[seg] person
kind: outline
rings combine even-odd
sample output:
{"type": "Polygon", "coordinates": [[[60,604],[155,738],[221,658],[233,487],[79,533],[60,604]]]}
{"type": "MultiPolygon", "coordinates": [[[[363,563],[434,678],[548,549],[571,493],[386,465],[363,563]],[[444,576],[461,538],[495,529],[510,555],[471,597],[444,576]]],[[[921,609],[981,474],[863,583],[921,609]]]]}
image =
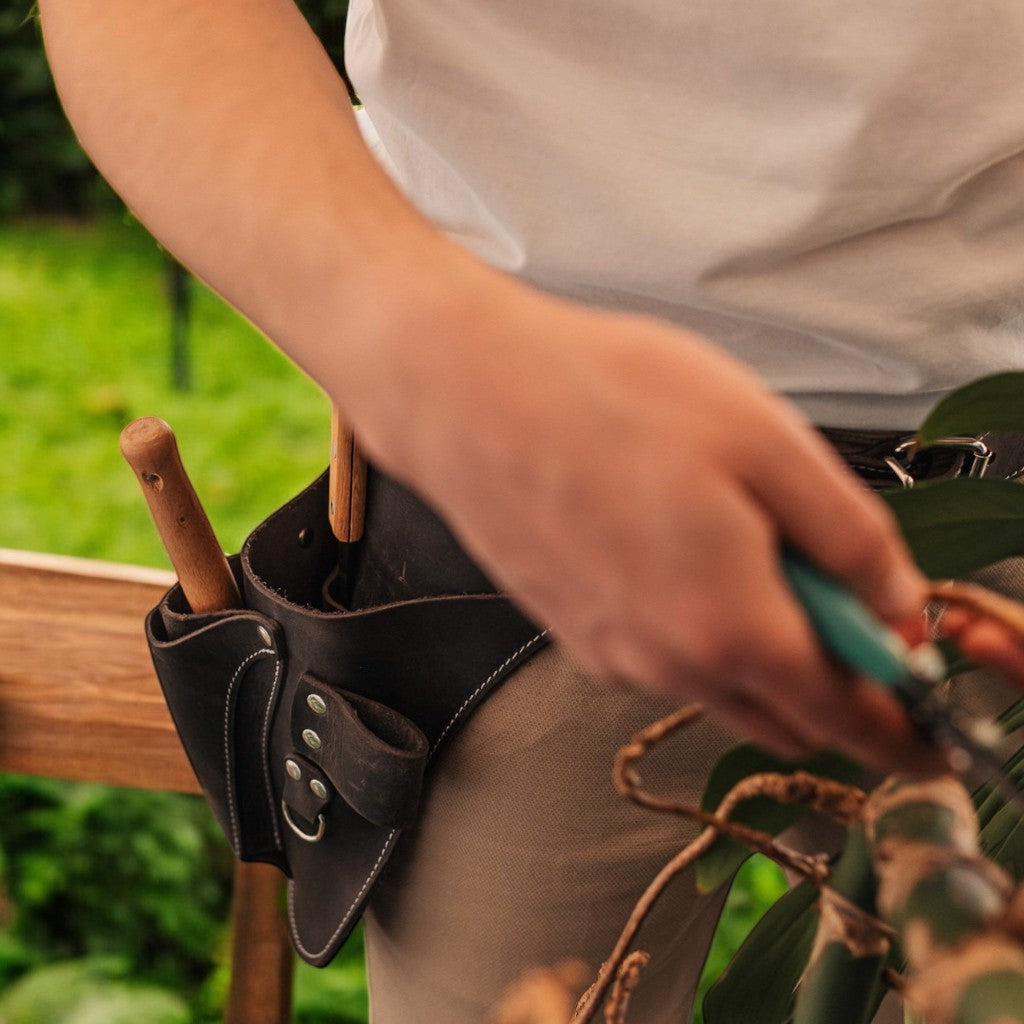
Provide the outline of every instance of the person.
{"type": "MultiPolygon", "coordinates": [[[[437,767],[420,829],[371,902],[367,933],[374,1021],[477,1020],[522,966],[576,952],[601,959],[651,869],[681,840],[676,825],[640,825],[604,784],[613,747],[669,701],[702,700],[715,719],[653,774],[693,792],[733,733],[791,756],[833,746],[880,770],[940,764],[892,699],[828,660],[780,573],[779,545],[790,544],[850,587],[892,623],[920,613],[924,585],[889,515],[811,425],[910,431],[937,396],[980,373],[1020,364],[1022,82],[1017,69],[1024,11],[1007,0],[987,0],[968,14],[952,0],[926,0],[895,10],[884,4],[611,3],[355,0],[349,13],[348,59],[364,109],[358,122],[343,84],[290,0],[153,0],[40,0],[44,39],[70,122],[99,168],[161,242],[263,330],[346,411],[368,456],[435,506],[486,571],[558,639],[487,701],[437,767]]],[[[680,1020],[696,970],[718,905],[681,892],[652,933],[671,953],[637,992],[639,1020],[680,1020]]]]}

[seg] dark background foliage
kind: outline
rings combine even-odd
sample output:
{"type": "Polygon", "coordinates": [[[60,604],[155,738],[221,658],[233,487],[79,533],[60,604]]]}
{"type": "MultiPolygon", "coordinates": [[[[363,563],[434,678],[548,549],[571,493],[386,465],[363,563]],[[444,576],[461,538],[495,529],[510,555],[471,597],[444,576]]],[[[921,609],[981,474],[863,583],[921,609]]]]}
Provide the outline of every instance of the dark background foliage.
{"type": "MultiPolygon", "coordinates": [[[[33,212],[79,216],[117,208],[117,202],[82,151],[64,117],[45,58],[34,6],[27,0],[0,0],[0,216],[33,212]]],[[[299,5],[336,65],[343,72],[343,39],[347,0],[300,0],[299,5]]]]}

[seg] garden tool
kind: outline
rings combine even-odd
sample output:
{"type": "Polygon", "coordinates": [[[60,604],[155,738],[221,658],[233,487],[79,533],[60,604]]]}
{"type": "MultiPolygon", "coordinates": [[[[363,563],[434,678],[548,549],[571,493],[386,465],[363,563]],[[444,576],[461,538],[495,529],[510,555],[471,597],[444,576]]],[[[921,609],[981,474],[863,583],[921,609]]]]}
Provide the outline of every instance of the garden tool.
{"type": "Polygon", "coordinates": [[[932,642],[910,647],[901,637],[875,617],[855,595],[798,553],[786,550],[781,563],[789,585],[799,599],[822,645],[844,666],[863,675],[899,698],[914,723],[928,738],[947,750],[952,768],[978,785],[993,785],[1002,797],[1024,815],[1024,796],[1004,767],[1010,752],[1005,749],[1005,737],[996,722],[972,716],[943,699],[939,685],[947,676],[947,665],[939,649],[932,642]]]}
{"type": "Polygon", "coordinates": [[[340,544],[336,577],[327,584],[338,604],[345,608],[351,603],[356,545],[362,538],[365,525],[365,505],[367,474],[366,464],[356,444],[354,434],[337,406],[332,404],[331,438],[328,495],[328,516],[332,531],[340,544]]]}
{"type": "MultiPolygon", "coordinates": [[[[131,422],[121,433],[120,450],[138,478],[153,519],[192,611],[201,614],[242,607],[242,601],[234,575],[182,464],[174,435],[166,422],[151,416],[131,422]]],[[[244,969],[232,972],[227,1021],[249,1024],[281,1019],[290,1001],[291,973],[290,957],[285,956],[287,927],[280,905],[281,877],[264,863],[238,863],[234,875],[235,891],[259,895],[251,905],[269,909],[249,918],[246,932],[237,931],[233,938],[232,963],[252,962],[263,976],[277,978],[275,999],[254,1004],[252,996],[234,980],[246,977],[244,969]]]]}
{"type": "Polygon", "coordinates": [[[167,422],[155,417],[144,417],[126,425],[120,437],[121,452],[137,476],[155,524],[190,607],[197,613],[242,607],[242,602],[238,587],[222,549],[181,461],[175,437],[167,422]]]}
{"type": "Polygon", "coordinates": [[[225,559],[178,460],[172,433],[165,423],[151,418],[126,427],[121,447],[137,473],[180,580],[146,617],[147,641],[171,716],[212,811],[239,860],[271,863],[288,875],[287,918],[292,943],[303,960],[320,967],[329,962],[353,929],[401,835],[418,817],[423,778],[435,756],[507,676],[546,644],[546,635],[493,588],[436,515],[405,488],[378,471],[367,472],[341,419],[336,415],[331,469],[255,527],[238,555],[225,559]],[[356,561],[350,557],[365,522],[365,536],[356,561]]]}

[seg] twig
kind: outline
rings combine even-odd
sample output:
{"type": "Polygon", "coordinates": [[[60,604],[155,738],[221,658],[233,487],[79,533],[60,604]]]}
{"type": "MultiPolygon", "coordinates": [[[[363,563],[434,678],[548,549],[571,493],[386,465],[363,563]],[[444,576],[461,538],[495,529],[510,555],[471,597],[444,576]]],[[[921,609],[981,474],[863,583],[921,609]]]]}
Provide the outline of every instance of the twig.
{"type": "Polygon", "coordinates": [[[816,884],[823,879],[820,858],[810,858],[779,844],[768,834],[729,820],[737,805],[755,797],[764,796],[785,804],[800,803],[829,814],[847,825],[857,819],[867,795],[857,788],[817,777],[805,772],[784,773],[770,772],[755,774],[740,781],[726,795],[714,814],[682,802],[659,796],[644,789],[636,763],[655,746],[681,728],[695,721],[704,712],[700,705],[688,705],[657,721],[639,732],[617,752],[613,769],[613,783],[620,794],[641,806],[664,813],[670,813],[703,823],[730,839],[737,841],[816,884]]]}
{"type": "Polygon", "coordinates": [[[884,983],[899,996],[903,997],[908,987],[908,980],[906,976],[893,968],[885,968],[882,976],[884,983]]]}
{"type": "Polygon", "coordinates": [[[999,928],[1019,941],[1024,942],[1024,884],[1016,888],[1008,903],[1004,914],[999,924],[999,928]]]}
{"type": "Polygon", "coordinates": [[[728,817],[740,803],[755,796],[772,796],[790,802],[803,802],[822,809],[829,808],[847,821],[856,816],[866,796],[859,790],[801,773],[793,780],[778,773],[765,773],[742,780],[727,794],[715,814],[643,791],[636,763],[657,744],[681,728],[695,721],[704,711],[699,705],[688,705],[642,730],[618,751],[612,777],[619,792],[641,806],[694,819],[707,825],[700,835],[665,864],[639,898],[608,959],[602,966],[595,982],[580,999],[570,1024],[587,1024],[619,971],[630,945],[643,922],[668,884],[711,846],[720,834],[744,844],[819,886],[828,878],[828,869],[823,857],[809,857],[783,847],[767,834],[730,821],[728,817]]]}
{"type": "Polygon", "coordinates": [[[615,982],[605,1008],[605,1024],[625,1024],[627,1012],[631,996],[639,981],[641,973],[650,961],[650,954],[645,951],[637,950],[628,955],[619,967],[615,982]]]}
{"type": "Polygon", "coordinates": [[[588,1024],[612,982],[640,926],[665,888],[673,878],[687,867],[711,845],[717,836],[717,830],[707,829],[664,865],[639,898],[608,959],[602,966],[594,983],[581,998],[569,1024],[588,1024]]]}
{"type": "Polygon", "coordinates": [[[999,593],[977,584],[947,580],[934,582],[929,588],[928,599],[982,614],[997,621],[1018,636],[1024,637],[1024,605],[999,593]]]}

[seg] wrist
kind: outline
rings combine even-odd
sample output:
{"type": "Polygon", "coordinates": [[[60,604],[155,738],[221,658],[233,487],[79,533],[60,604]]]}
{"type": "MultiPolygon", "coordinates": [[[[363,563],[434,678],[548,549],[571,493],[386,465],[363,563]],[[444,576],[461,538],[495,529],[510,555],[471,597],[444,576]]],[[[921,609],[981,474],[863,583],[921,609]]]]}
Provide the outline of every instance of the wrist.
{"type": "Polygon", "coordinates": [[[429,227],[424,231],[409,231],[399,243],[369,255],[335,290],[334,312],[322,328],[331,342],[323,347],[319,366],[309,368],[354,424],[367,455],[411,484],[420,484],[421,469],[435,461],[449,434],[458,434],[475,418],[471,407],[486,406],[500,362],[492,347],[495,312],[509,303],[509,291],[527,291],[513,281],[483,264],[429,227]]]}

